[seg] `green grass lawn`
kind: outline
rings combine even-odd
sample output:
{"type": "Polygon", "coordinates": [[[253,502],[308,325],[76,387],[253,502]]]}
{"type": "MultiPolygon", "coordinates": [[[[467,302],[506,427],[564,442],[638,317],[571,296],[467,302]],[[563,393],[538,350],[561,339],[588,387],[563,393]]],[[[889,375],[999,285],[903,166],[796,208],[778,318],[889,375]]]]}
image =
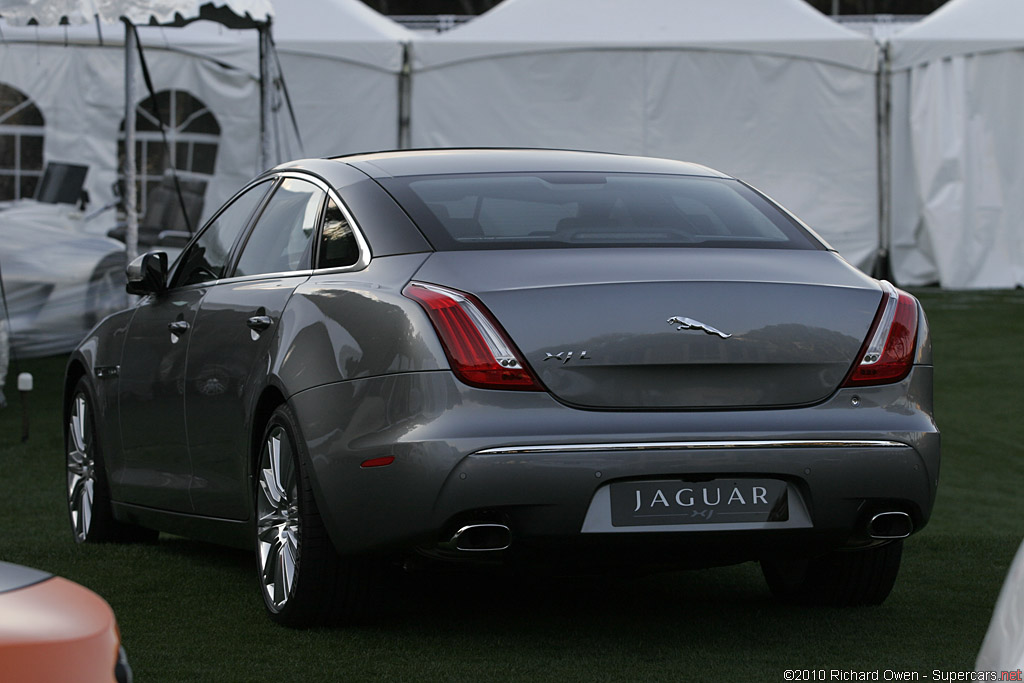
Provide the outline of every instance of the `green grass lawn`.
{"type": "Polygon", "coordinates": [[[931,320],[935,350],[937,419],[943,432],[943,468],[937,505],[930,526],[906,543],[901,576],[889,600],[882,607],[849,609],[798,608],[773,601],[755,565],[627,579],[516,581],[500,576],[426,575],[393,578],[390,597],[377,621],[358,627],[297,631],[274,626],[264,615],[255,583],[253,555],[163,535],[156,545],[76,547],[65,516],[59,394],[64,359],[24,360],[17,369],[34,373],[37,389],[30,395],[31,439],[21,444],[21,414],[13,375],[8,381],[9,408],[0,411],[0,559],[42,568],[87,585],[108,600],[117,614],[137,681],[552,680],[781,681],[784,669],[912,670],[924,673],[971,670],[1003,577],[1024,533],[1023,371],[1019,340],[1024,339],[1024,291],[976,293],[918,292],[931,320]]]}

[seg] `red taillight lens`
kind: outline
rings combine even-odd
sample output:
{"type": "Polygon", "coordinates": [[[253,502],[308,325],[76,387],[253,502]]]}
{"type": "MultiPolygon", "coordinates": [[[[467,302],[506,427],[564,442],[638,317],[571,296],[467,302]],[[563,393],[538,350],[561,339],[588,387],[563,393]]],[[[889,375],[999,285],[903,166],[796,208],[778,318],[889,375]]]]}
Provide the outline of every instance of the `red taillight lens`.
{"type": "Polygon", "coordinates": [[[520,358],[513,345],[484,306],[471,295],[436,285],[412,282],[404,288],[403,294],[419,303],[426,311],[441,341],[454,373],[465,383],[482,388],[542,391],[542,387],[520,358]]]}
{"type": "Polygon", "coordinates": [[[860,352],[858,364],[854,367],[844,386],[860,386],[893,383],[904,379],[912,368],[916,344],[918,313],[916,300],[907,293],[898,290],[883,280],[884,297],[867,342],[860,352]]]}

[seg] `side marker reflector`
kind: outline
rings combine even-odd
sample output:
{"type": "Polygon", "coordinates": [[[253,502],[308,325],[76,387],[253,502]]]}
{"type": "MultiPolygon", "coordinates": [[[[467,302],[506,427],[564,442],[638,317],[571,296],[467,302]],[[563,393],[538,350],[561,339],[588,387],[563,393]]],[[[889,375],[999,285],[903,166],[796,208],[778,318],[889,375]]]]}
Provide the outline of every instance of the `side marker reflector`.
{"type": "Polygon", "coordinates": [[[362,462],[360,466],[362,468],[369,468],[385,466],[392,464],[395,460],[395,456],[388,456],[384,457],[374,458],[362,462]]]}

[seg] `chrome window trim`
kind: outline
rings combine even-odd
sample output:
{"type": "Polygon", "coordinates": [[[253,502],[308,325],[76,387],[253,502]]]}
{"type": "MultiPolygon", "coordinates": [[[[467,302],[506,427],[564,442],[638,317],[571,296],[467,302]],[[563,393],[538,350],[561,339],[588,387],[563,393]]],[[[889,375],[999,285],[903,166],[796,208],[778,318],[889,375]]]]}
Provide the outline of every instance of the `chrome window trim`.
{"type": "MultiPolygon", "coordinates": [[[[282,273],[266,274],[259,274],[243,277],[257,277],[280,276],[305,273],[317,274],[325,272],[350,272],[362,270],[367,267],[372,259],[372,253],[362,233],[361,229],[346,205],[331,185],[318,176],[304,172],[291,169],[272,173],[266,176],[277,182],[287,178],[293,178],[313,184],[325,193],[327,197],[335,202],[349,223],[356,240],[359,256],[354,264],[347,266],[339,266],[328,268],[316,268],[315,262],[310,264],[310,268],[282,273]]],[[[321,210],[320,224],[317,229],[317,235],[313,238],[318,241],[314,244],[314,260],[319,257],[319,240],[323,226],[323,213],[326,209],[326,203],[321,210]]],[[[250,226],[250,232],[256,223],[250,226]]],[[[272,194],[268,201],[274,199],[272,194]]],[[[260,216],[256,216],[257,224],[260,216]]]]}
{"type": "MultiPolygon", "coordinates": [[[[372,259],[372,253],[360,227],[351,212],[332,186],[317,176],[294,170],[286,170],[273,174],[276,179],[291,177],[313,183],[326,193],[327,197],[335,202],[348,222],[356,239],[359,255],[358,259],[354,264],[347,266],[338,266],[327,268],[317,268],[315,263],[311,264],[312,272],[317,274],[328,272],[349,272],[361,270],[367,267],[372,259]]],[[[323,226],[323,215],[321,215],[321,224],[318,228],[317,238],[321,237],[320,231],[323,226]]],[[[315,246],[315,256],[319,258],[319,242],[315,246]]]]}
{"type": "MultiPolygon", "coordinates": [[[[275,189],[280,180],[287,177],[299,179],[315,185],[337,204],[351,227],[357,243],[359,257],[355,263],[349,266],[339,266],[328,268],[315,268],[315,264],[299,270],[257,274],[216,279],[173,288],[181,290],[200,287],[210,287],[225,283],[241,282],[248,280],[281,278],[326,273],[339,273],[359,271],[367,267],[372,259],[372,253],[364,237],[361,229],[346,205],[328,183],[317,176],[303,172],[287,170],[265,174],[252,180],[236,193],[209,219],[193,235],[168,270],[169,274],[174,272],[181,257],[203,233],[235,199],[258,184],[269,180],[272,184],[269,191],[275,189]]],[[[253,218],[258,221],[264,207],[273,196],[271,191],[255,209],[243,231],[246,242],[254,225],[253,218]]],[[[245,244],[235,245],[230,262],[233,270],[245,244]]],[[[318,238],[323,224],[321,214],[321,223],[318,227],[318,238]]],[[[315,244],[315,255],[318,256],[319,244],[315,244]]]]}
{"type": "Polygon", "coordinates": [[[809,440],[787,440],[683,441],[581,444],[557,444],[495,447],[476,451],[471,455],[499,455],[620,451],[695,450],[729,449],[780,448],[910,448],[908,444],[887,440],[809,440]]]}
{"type": "Polygon", "coordinates": [[[229,278],[224,278],[188,286],[190,287],[211,287],[223,284],[229,284],[248,281],[257,281],[311,276],[313,271],[307,268],[306,269],[290,271],[282,271],[271,273],[261,273],[250,275],[233,276],[229,278]]]}

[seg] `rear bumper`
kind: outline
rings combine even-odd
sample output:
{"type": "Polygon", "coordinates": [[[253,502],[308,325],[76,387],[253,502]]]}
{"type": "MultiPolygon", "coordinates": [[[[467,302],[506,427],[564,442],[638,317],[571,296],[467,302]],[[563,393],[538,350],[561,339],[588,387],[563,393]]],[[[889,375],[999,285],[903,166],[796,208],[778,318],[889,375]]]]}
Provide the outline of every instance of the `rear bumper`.
{"type": "Polygon", "coordinates": [[[477,390],[456,382],[447,371],[414,373],[327,385],[295,395],[291,400],[303,427],[315,475],[314,489],[333,542],[342,554],[387,553],[434,547],[465,523],[500,521],[510,526],[513,542],[508,554],[586,553],[612,561],[628,552],[625,559],[701,566],[741,561],[781,553],[812,553],[869,543],[866,529],[869,518],[880,511],[906,511],[917,530],[926,525],[934,500],[939,468],[939,435],[931,416],[931,367],[920,366],[901,384],[841,391],[824,403],[810,408],[763,411],[616,412],[569,409],[543,393],[477,390]],[[609,483],[637,480],[682,481],[702,478],[765,478],[786,481],[792,504],[789,520],[751,525],[685,524],[653,528],[613,526],[608,517],[605,497],[609,483]],[[393,455],[389,466],[364,468],[363,461],[393,455]]]}
{"type": "Polygon", "coordinates": [[[753,447],[737,441],[732,446],[661,448],[654,450],[597,450],[584,454],[570,451],[529,454],[474,453],[460,462],[438,502],[457,522],[448,528],[471,522],[498,518],[512,529],[513,550],[573,556],[586,552],[587,562],[635,561],[639,553],[646,561],[701,566],[731,563],[780,554],[815,554],[837,548],[865,546],[873,542],[868,533],[868,522],[879,513],[897,511],[909,514],[915,530],[926,525],[933,495],[923,457],[907,445],[879,445],[871,442],[828,445],[815,442],[760,443],[753,447]],[[645,479],[663,482],[672,502],[672,490],[706,478],[732,482],[769,478],[786,482],[789,513],[784,521],[734,523],[708,522],[638,526],[615,526],[612,521],[610,495],[612,483],[645,479]],[[514,485],[508,482],[511,469],[522,471],[514,485]]]}

